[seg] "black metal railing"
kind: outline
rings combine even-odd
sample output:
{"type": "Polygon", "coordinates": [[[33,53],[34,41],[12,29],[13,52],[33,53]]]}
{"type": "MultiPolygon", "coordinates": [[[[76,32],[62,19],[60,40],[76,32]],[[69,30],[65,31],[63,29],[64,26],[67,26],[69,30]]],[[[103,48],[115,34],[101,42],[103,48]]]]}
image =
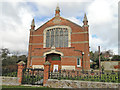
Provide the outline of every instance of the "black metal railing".
{"type": "Polygon", "coordinates": [[[10,69],[6,68],[8,69],[3,69],[2,72],[2,76],[11,77],[17,77],[17,70],[15,69],[10,69]]]}
{"type": "Polygon", "coordinates": [[[63,70],[61,71],[60,69],[59,72],[50,72],[50,77],[48,78],[52,79],[56,79],[61,80],[61,79],[70,80],[76,80],[87,81],[91,81],[106,82],[110,82],[119,83],[120,81],[119,76],[120,78],[119,74],[120,76],[120,74],[117,73],[119,72],[113,72],[115,71],[109,72],[96,72],[92,71],[90,72],[86,72],[82,73],[81,71],[77,71],[71,70],[73,71],[63,70]]]}
{"type": "Polygon", "coordinates": [[[43,80],[44,70],[42,69],[36,69],[27,68],[23,69],[22,83],[23,84],[27,84],[38,85],[42,85],[43,84],[43,80]]]}

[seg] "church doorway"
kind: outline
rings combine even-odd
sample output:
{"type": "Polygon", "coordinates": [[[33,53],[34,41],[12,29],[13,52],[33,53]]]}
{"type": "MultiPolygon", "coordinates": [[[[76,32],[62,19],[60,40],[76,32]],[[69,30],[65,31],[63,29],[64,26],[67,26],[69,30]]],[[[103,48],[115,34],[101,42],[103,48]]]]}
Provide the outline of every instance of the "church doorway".
{"type": "Polygon", "coordinates": [[[46,57],[46,61],[49,61],[51,63],[50,70],[50,71],[57,72],[61,69],[61,55],[60,54],[50,53],[52,54],[47,54],[46,57]]]}

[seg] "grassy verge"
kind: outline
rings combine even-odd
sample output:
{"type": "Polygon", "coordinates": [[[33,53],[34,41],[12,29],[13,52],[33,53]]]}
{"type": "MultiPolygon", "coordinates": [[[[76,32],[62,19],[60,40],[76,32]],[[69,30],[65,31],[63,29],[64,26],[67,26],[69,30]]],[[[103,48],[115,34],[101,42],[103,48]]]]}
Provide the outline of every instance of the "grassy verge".
{"type": "Polygon", "coordinates": [[[42,87],[30,86],[21,86],[23,85],[19,86],[9,85],[2,85],[2,88],[45,88],[47,87],[42,87]]]}
{"type": "Polygon", "coordinates": [[[53,88],[49,88],[40,86],[41,87],[35,86],[21,86],[23,85],[19,86],[15,86],[7,85],[2,85],[2,90],[67,90],[69,89],[57,88],[59,89],[55,88],[57,89],[53,88]]]}

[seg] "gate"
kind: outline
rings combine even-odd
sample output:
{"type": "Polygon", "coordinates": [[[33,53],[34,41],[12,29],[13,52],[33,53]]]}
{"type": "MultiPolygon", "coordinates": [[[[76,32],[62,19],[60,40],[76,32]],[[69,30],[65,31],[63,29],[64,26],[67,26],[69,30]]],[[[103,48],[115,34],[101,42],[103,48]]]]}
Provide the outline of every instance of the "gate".
{"type": "Polygon", "coordinates": [[[39,85],[43,85],[43,79],[44,73],[44,69],[35,69],[29,68],[25,68],[24,70],[23,68],[22,74],[23,72],[22,76],[23,74],[22,79],[22,84],[26,84],[39,85]]]}

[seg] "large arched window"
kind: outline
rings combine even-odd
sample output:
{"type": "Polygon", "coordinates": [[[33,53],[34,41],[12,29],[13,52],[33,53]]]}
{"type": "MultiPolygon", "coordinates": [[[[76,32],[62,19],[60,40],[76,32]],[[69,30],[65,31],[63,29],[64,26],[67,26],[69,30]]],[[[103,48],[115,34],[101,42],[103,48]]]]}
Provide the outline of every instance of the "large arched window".
{"type": "Polygon", "coordinates": [[[44,47],[53,47],[51,46],[60,47],[70,47],[70,45],[71,41],[70,43],[71,37],[71,29],[67,27],[61,26],[63,27],[58,26],[60,27],[53,27],[49,28],[44,31],[44,47]]]}

